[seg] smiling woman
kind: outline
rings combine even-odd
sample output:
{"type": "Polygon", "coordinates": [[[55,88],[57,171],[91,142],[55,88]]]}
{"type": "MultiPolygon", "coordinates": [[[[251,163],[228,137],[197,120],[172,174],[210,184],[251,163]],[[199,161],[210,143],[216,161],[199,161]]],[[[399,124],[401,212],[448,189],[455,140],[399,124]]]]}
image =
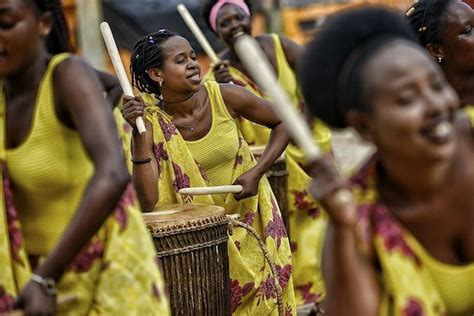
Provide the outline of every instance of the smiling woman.
{"type": "MultiPolygon", "coordinates": [[[[273,112],[268,102],[255,96],[241,87],[213,82],[201,84],[200,67],[196,60],[196,54],[186,39],[166,30],[162,30],[140,39],[135,45],[132,56],[131,70],[134,84],[140,91],[153,94],[156,99],[146,105],[140,97],[126,98],[122,114],[133,127],[135,118],[146,113],[148,134],[140,136],[136,131],[133,137],[133,180],[144,211],[151,211],[157,203],[197,203],[223,206],[228,214],[237,214],[247,224],[253,227],[264,241],[278,270],[287,315],[295,315],[290,246],[279,209],[264,175],[268,169],[281,154],[289,139],[282,124],[273,112]],[[256,164],[247,144],[243,139],[234,121],[237,114],[272,129],[270,142],[262,158],[256,164]],[[242,192],[235,194],[208,195],[185,198],[178,193],[179,189],[196,186],[228,185],[233,183],[242,185],[242,192]]],[[[263,256],[256,241],[243,228],[235,228],[228,244],[232,293],[232,312],[239,314],[272,315],[277,311],[276,293],[269,266],[265,264],[263,256]]]]}

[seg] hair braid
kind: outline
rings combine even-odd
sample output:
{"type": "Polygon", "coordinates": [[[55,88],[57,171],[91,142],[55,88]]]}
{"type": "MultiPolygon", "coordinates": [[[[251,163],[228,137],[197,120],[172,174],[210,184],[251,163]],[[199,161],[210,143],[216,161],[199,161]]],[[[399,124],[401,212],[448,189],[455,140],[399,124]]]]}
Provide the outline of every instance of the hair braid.
{"type": "Polygon", "coordinates": [[[160,31],[150,34],[138,40],[135,44],[132,52],[131,59],[130,69],[132,80],[132,85],[136,87],[139,91],[155,95],[157,97],[161,96],[160,88],[158,84],[149,76],[147,71],[152,68],[158,68],[162,67],[165,58],[163,50],[161,46],[165,41],[174,36],[179,35],[164,29],[160,31]]]}
{"type": "Polygon", "coordinates": [[[406,14],[408,21],[416,32],[420,43],[424,46],[431,43],[435,44],[441,42],[440,34],[446,9],[451,0],[419,0],[407,10],[406,14]]]}

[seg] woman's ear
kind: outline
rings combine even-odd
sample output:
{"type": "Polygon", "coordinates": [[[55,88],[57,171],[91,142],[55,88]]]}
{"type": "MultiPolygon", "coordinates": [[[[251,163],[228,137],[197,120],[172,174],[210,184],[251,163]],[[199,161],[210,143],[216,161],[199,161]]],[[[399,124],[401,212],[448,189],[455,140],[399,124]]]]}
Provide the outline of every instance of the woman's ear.
{"type": "Polygon", "coordinates": [[[430,43],[426,45],[426,48],[430,54],[430,55],[434,57],[436,61],[440,62],[445,58],[443,48],[438,44],[436,44],[430,43]]]}
{"type": "Polygon", "coordinates": [[[354,110],[351,110],[346,113],[346,121],[349,126],[353,127],[364,140],[373,143],[373,135],[369,115],[366,113],[354,110]]]}
{"type": "Polygon", "coordinates": [[[48,11],[43,14],[42,15],[39,21],[39,31],[41,36],[43,37],[47,37],[52,29],[54,22],[53,16],[51,12],[48,11]]]}
{"type": "Polygon", "coordinates": [[[149,76],[152,80],[156,82],[161,86],[161,85],[163,82],[164,81],[161,75],[161,71],[157,68],[151,68],[147,70],[147,72],[149,76]]]}

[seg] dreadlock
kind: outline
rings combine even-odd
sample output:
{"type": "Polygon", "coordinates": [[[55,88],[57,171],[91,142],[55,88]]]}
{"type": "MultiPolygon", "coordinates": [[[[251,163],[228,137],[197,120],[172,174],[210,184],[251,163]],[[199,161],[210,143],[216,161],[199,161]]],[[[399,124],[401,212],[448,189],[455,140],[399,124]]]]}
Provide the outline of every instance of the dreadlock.
{"type": "Polygon", "coordinates": [[[47,12],[51,12],[53,19],[53,25],[51,30],[45,40],[47,51],[52,54],[56,54],[64,52],[73,52],[73,48],[69,36],[69,32],[65,17],[62,8],[60,0],[29,0],[33,6],[36,12],[38,17],[47,12]]]}
{"type": "Polygon", "coordinates": [[[158,98],[161,94],[159,86],[148,74],[147,71],[152,68],[159,68],[163,65],[165,57],[161,46],[165,41],[174,36],[179,35],[164,29],[141,38],[135,43],[131,57],[131,61],[130,70],[132,78],[132,85],[136,87],[139,91],[155,95],[158,98]]]}
{"type": "Polygon", "coordinates": [[[453,0],[419,0],[407,10],[406,15],[409,22],[418,35],[419,42],[424,46],[428,44],[435,44],[441,42],[440,33],[445,18],[444,14],[448,5],[453,0]]]}

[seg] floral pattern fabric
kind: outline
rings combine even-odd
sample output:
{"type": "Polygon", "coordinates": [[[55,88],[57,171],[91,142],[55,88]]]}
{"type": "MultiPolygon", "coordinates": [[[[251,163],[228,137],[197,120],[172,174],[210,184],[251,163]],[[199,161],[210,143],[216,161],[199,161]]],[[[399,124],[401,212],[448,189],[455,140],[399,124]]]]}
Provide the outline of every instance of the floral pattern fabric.
{"type": "MultiPolygon", "coordinates": [[[[258,195],[237,202],[232,194],[228,194],[222,204],[216,199],[209,195],[186,197],[177,193],[179,189],[186,187],[196,187],[212,185],[208,180],[203,169],[195,161],[185,141],[174,126],[170,119],[151,101],[147,109],[147,119],[153,124],[153,138],[154,146],[161,148],[159,156],[166,155],[167,159],[157,159],[161,171],[158,183],[159,197],[159,203],[167,204],[174,203],[191,203],[223,206],[228,214],[239,214],[242,221],[254,228],[267,247],[276,265],[281,267],[279,275],[280,283],[283,287],[283,298],[289,315],[296,315],[294,294],[291,273],[291,253],[289,243],[280,213],[268,183],[265,177],[260,181],[258,195]]],[[[234,228],[228,243],[230,266],[231,309],[234,315],[277,315],[276,293],[272,284],[271,271],[256,240],[243,228],[234,228]]],[[[255,163],[246,142],[241,140],[232,170],[227,170],[234,180],[243,173],[253,167],[255,163]]],[[[213,89],[219,89],[216,83],[213,89]]]]}

